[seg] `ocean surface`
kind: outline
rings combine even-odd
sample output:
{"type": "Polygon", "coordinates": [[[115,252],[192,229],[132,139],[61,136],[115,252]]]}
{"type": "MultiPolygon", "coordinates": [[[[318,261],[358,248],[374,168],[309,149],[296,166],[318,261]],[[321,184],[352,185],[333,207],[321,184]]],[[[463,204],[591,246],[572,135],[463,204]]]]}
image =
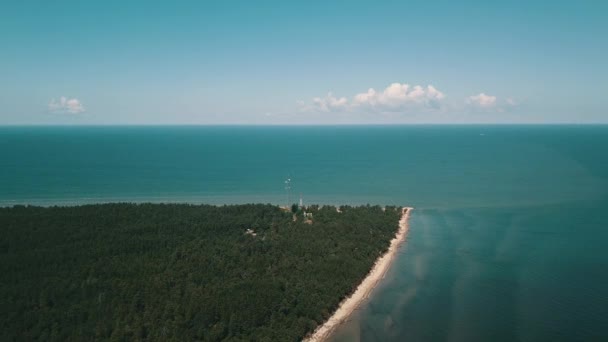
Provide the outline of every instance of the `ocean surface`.
{"type": "Polygon", "coordinates": [[[286,204],[285,178],[293,179],[289,202],[297,202],[301,193],[304,203],[404,205],[414,206],[408,237],[389,273],[351,320],[337,329],[333,341],[608,341],[608,126],[470,126],[227,127],[0,127],[0,206],[20,204],[55,205],[125,201],[153,202],[230,203],[262,202],[286,204]]]}

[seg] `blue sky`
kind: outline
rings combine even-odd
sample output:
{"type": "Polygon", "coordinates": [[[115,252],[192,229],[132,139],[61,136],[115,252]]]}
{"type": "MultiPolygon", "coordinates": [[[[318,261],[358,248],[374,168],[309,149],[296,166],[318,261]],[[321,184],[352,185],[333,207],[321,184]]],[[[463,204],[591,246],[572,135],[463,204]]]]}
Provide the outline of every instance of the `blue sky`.
{"type": "Polygon", "coordinates": [[[436,123],[608,123],[608,1],[458,1],[189,1],[21,1],[0,2],[0,125],[29,124],[275,124],[436,123]]]}

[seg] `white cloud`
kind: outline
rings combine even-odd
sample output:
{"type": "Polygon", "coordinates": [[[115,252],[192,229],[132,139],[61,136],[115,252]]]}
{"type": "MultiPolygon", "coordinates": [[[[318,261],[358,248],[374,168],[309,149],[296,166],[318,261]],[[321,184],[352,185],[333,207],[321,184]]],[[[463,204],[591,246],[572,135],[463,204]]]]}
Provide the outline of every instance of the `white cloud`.
{"type": "Polygon", "coordinates": [[[353,102],[353,106],[367,107],[374,110],[385,111],[401,111],[410,107],[422,107],[437,108],[440,101],[446,96],[431,85],[425,88],[418,85],[413,87],[407,84],[394,83],[385,88],[383,92],[378,92],[371,88],[365,93],[361,93],[354,96],[353,102]]]}
{"type": "Polygon", "coordinates": [[[326,112],[353,111],[403,112],[414,109],[419,110],[434,110],[441,107],[441,101],[446,97],[443,93],[431,85],[424,87],[417,85],[412,87],[408,84],[392,83],[382,91],[377,91],[370,87],[367,92],[355,94],[350,101],[345,97],[336,98],[330,93],[325,97],[321,98],[317,97],[312,99],[312,105],[307,105],[301,101],[297,102],[303,110],[308,110],[326,112]]]}
{"type": "Polygon", "coordinates": [[[476,107],[481,108],[487,109],[496,107],[497,103],[497,99],[496,96],[487,95],[484,93],[479,93],[481,94],[469,96],[465,101],[466,104],[476,107]]]}
{"type": "Polygon", "coordinates": [[[324,112],[341,111],[347,110],[349,106],[348,101],[345,97],[337,98],[333,96],[331,92],[322,98],[317,97],[313,98],[312,104],[312,108],[315,110],[324,112]]]}
{"type": "Polygon", "coordinates": [[[69,99],[64,96],[61,96],[58,102],[54,97],[49,103],[48,106],[48,111],[55,113],[64,113],[75,114],[84,113],[85,109],[81,102],[78,99],[74,98],[69,99]]]}
{"type": "Polygon", "coordinates": [[[500,99],[496,96],[488,95],[484,93],[480,93],[480,94],[467,97],[464,102],[468,107],[469,110],[477,111],[496,112],[506,112],[511,111],[520,106],[520,102],[515,100],[510,97],[504,99],[500,99]]]}
{"type": "Polygon", "coordinates": [[[516,106],[520,104],[512,98],[507,98],[506,100],[506,104],[509,106],[516,106]]]}

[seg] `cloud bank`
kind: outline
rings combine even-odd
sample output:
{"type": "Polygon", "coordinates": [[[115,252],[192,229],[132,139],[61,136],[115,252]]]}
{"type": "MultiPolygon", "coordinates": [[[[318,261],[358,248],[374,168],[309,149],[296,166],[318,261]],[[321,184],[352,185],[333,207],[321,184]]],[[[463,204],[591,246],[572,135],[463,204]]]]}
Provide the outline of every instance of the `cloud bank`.
{"type": "Polygon", "coordinates": [[[413,87],[407,84],[393,83],[386,88],[382,92],[378,92],[371,88],[365,93],[361,93],[354,96],[352,105],[355,107],[361,107],[379,111],[401,111],[411,107],[424,108],[438,108],[445,95],[441,92],[431,85],[424,87],[418,85],[413,87]]]}
{"type": "Polygon", "coordinates": [[[85,112],[85,108],[79,100],[75,98],[68,98],[64,96],[61,96],[58,102],[54,97],[49,103],[48,106],[48,110],[53,113],[60,113],[77,114],[85,112]]]}
{"type": "Polygon", "coordinates": [[[377,91],[371,87],[364,93],[355,94],[350,100],[345,97],[336,97],[330,92],[324,97],[315,97],[309,105],[302,101],[298,102],[301,108],[308,111],[327,112],[361,111],[372,112],[402,112],[410,110],[433,110],[441,107],[441,103],[445,96],[443,93],[431,85],[424,87],[419,85],[411,86],[409,84],[393,83],[381,91],[377,91]]]}
{"type": "Polygon", "coordinates": [[[511,98],[500,99],[496,96],[487,94],[483,92],[450,102],[446,101],[446,95],[432,85],[422,86],[418,85],[412,86],[405,83],[393,83],[380,91],[370,88],[365,92],[356,94],[351,97],[336,97],[330,91],[325,97],[315,97],[309,102],[297,101],[302,112],[323,113],[342,113],[339,117],[345,117],[349,114],[360,115],[379,113],[388,118],[395,118],[402,114],[414,115],[431,114],[435,113],[444,116],[450,113],[480,113],[503,112],[509,111],[518,106],[518,102],[511,98]]]}

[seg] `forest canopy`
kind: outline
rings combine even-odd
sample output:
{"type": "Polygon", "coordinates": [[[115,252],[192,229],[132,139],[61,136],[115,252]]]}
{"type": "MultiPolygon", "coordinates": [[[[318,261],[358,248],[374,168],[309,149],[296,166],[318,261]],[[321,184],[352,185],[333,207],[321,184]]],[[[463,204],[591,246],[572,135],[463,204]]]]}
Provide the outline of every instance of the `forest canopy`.
{"type": "Polygon", "coordinates": [[[331,315],[340,301],[353,291],[370,270],[378,256],[385,252],[398,227],[401,208],[372,206],[351,207],[313,206],[293,213],[272,205],[255,204],[222,206],[175,204],[139,204],[119,203],[65,207],[46,207],[18,206],[0,209],[0,340],[43,340],[48,341],[85,340],[132,341],[137,340],[188,341],[299,341],[331,315]]]}

